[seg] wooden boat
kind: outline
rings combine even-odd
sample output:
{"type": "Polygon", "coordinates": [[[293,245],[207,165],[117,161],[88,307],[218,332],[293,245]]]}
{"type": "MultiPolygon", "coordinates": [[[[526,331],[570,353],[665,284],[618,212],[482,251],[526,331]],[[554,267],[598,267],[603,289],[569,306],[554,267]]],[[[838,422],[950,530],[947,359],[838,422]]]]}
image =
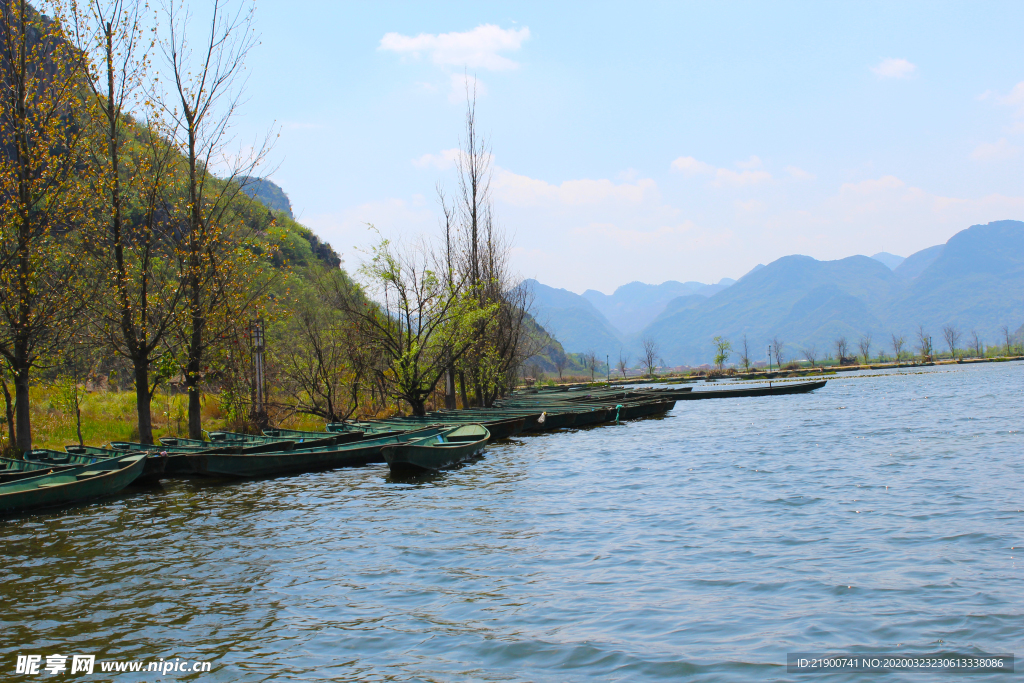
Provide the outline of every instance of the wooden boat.
{"type": "MultiPolygon", "coordinates": [[[[169,456],[167,451],[154,446],[153,450],[145,451],[147,456],[145,466],[138,481],[150,481],[157,480],[164,474],[169,456]]],[[[82,464],[87,462],[86,458],[92,458],[92,463],[98,458],[109,458],[122,456],[125,452],[112,449],[106,449],[97,447],[74,445],[66,445],[65,449],[66,453],[79,460],[76,461],[82,464]]]]}
{"type": "Polygon", "coordinates": [[[271,452],[291,451],[295,446],[295,441],[270,441],[260,444],[250,444],[246,442],[227,442],[222,445],[209,442],[185,439],[180,439],[176,437],[165,437],[160,440],[166,448],[194,454],[251,454],[271,452]]]}
{"type": "Polygon", "coordinates": [[[117,493],[137,479],[145,467],[146,457],[142,452],[99,461],[95,463],[80,465],[58,471],[7,483],[0,484],[0,511],[13,511],[75,503],[90,499],[117,493]]]}
{"type": "Polygon", "coordinates": [[[490,437],[489,431],[482,425],[469,424],[445,431],[430,437],[417,439],[401,444],[386,446],[383,450],[384,457],[393,473],[411,473],[435,471],[454,466],[482,454],[490,437]]]}
{"type": "Polygon", "coordinates": [[[75,466],[70,464],[60,465],[7,458],[0,458],[0,483],[15,481],[37,476],[41,474],[55,472],[69,469],[75,466]]]}
{"type": "Polygon", "coordinates": [[[362,440],[354,443],[331,446],[297,449],[285,452],[243,453],[199,453],[186,456],[199,474],[242,477],[272,476],[276,475],[348,467],[362,466],[385,461],[381,452],[384,447],[411,440],[432,437],[446,430],[437,427],[423,429],[386,437],[362,440]]]}
{"type": "Polygon", "coordinates": [[[263,434],[265,435],[257,435],[222,431],[209,433],[210,443],[216,445],[223,443],[246,446],[258,445],[291,441],[295,442],[297,448],[302,444],[313,446],[325,446],[351,442],[363,438],[358,432],[354,432],[342,434],[335,434],[326,432],[320,433],[313,432],[307,435],[282,436],[263,434]]]}
{"type": "Polygon", "coordinates": [[[359,430],[333,433],[329,432],[317,432],[276,428],[269,428],[262,431],[264,435],[275,438],[286,439],[292,439],[299,443],[316,439],[333,438],[335,444],[349,443],[364,439],[365,432],[359,430]]]}
{"type": "Polygon", "coordinates": [[[820,381],[793,383],[777,384],[772,386],[752,387],[706,391],[697,391],[677,396],[677,400],[691,400],[765,396],[809,393],[826,385],[827,380],[820,381]]]}

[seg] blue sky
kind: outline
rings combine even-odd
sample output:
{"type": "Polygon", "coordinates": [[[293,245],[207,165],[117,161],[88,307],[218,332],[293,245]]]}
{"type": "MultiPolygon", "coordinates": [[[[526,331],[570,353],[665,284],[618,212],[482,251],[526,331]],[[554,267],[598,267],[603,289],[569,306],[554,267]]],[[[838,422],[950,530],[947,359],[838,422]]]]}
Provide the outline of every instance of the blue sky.
{"type": "Polygon", "coordinates": [[[412,237],[437,231],[436,182],[457,189],[451,159],[463,125],[465,72],[478,81],[478,123],[493,147],[495,211],[500,224],[515,237],[515,265],[522,275],[580,292],[589,287],[608,292],[629,281],[717,281],[794,252],[827,259],[885,251],[905,255],[940,242],[972,224],[1024,215],[1024,3],[425,3],[283,2],[264,0],[256,11],[261,43],[249,59],[248,102],[239,121],[240,140],[279,125],[272,177],[286,190],[301,221],[329,240],[352,268],[372,236],[365,223],[374,223],[384,235],[412,237]]]}

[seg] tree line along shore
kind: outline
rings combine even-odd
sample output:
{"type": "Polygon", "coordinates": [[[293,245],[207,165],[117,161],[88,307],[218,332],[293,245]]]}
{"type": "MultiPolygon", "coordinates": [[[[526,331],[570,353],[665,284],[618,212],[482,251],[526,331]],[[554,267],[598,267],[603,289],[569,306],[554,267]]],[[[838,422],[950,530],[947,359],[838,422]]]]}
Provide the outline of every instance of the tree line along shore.
{"type": "Polygon", "coordinates": [[[477,133],[475,93],[468,89],[456,188],[437,187],[440,230],[402,243],[379,237],[354,271],[346,271],[340,255],[284,212],[271,210],[252,196],[276,137],[272,130],[256,142],[235,140],[231,129],[244,108],[245,59],[256,45],[253,4],[229,0],[200,23],[183,0],[169,0],[154,10],[140,0],[53,1],[39,3],[11,2],[0,4],[0,391],[5,410],[2,445],[8,455],[28,451],[41,441],[105,439],[114,434],[147,443],[168,433],[200,438],[213,427],[255,432],[271,422],[303,425],[447,406],[487,406],[514,388],[524,361],[551,341],[530,316],[530,294],[510,267],[511,242],[500,228],[491,203],[490,145],[477,133]]]}

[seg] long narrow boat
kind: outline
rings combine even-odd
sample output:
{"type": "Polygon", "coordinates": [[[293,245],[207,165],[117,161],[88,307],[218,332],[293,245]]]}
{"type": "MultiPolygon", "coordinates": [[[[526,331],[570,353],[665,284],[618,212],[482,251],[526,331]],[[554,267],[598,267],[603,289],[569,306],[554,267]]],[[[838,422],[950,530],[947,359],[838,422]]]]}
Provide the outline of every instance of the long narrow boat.
{"type": "MultiPolygon", "coordinates": [[[[109,458],[123,456],[125,451],[78,445],[66,445],[64,451],[78,464],[86,464],[95,461],[100,458],[109,458]]],[[[164,473],[170,456],[166,450],[163,450],[155,445],[152,450],[145,451],[147,456],[144,469],[138,481],[151,481],[159,479],[164,473]]]]}
{"type": "Polygon", "coordinates": [[[362,440],[367,433],[358,430],[343,432],[318,432],[286,429],[282,428],[269,428],[263,430],[264,436],[281,439],[291,439],[297,442],[307,441],[326,438],[333,438],[335,444],[349,443],[362,440]]]}
{"type": "Polygon", "coordinates": [[[779,384],[773,386],[704,391],[697,391],[677,396],[677,400],[692,400],[766,396],[808,393],[825,386],[827,380],[820,381],[779,384]]]}
{"type": "Polygon", "coordinates": [[[59,465],[8,458],[0,458],[0,483],[4,483],[38,476],[42,474],[60,471],[72,468],[74,464],[59,465]]]}
{"type": "Polygon", "coordinates": [[[431,437],[418,439],[401,444],[386,446],[383,450],[384,457],[393,473],[410,473],[435,471],[454,466],[482,454],[490,437],[488,430],[482,425],[469,424],[448,430],[431,437]]]}
{"type": "Polygon", "coordinates": [[[144,469],[146,457],[142,452],[99,461],[0,485],[0,511],[13,511],[69,504],[117,493],[137,479],[144,469]]]}
{"type": "Polygon", "coordinates": [[[333,446],[298,449],[286,452],[221,454],[216,452],[187,455],[194,465],[198,474],[243,477],[269,476],[346,467],[363,466],[367,464],[385,462],[381,452],[384,447],[410,440],[435,436],[445,430],[436,426],[396,435],[333,446]]]}
{"type": "Polygon", "coordinates": [[[308,433],[311,435],[299,435],[285,436],[262,434],[264,435],[254,435],[232,432],[219,431],[209,433],[210,443],[215,445],[223,443],[247,446],[294,441],[299,448],[301,443],[310,446],[327,446],[360,440],[362,437],[357,431],[343,434],[337,434],[325,432],[321,433],[308,433]]]}

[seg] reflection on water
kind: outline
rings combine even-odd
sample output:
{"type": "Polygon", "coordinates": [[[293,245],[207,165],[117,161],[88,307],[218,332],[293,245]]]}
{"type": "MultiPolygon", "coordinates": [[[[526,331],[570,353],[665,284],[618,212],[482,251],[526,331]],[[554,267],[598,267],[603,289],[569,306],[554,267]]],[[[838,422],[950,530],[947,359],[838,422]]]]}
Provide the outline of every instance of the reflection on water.
{"type": "MultiPolygon", "coordinates": [[[[385,465],[252,481],[170,480],[89,505],[0,520],[4,554],[0,582],[4,605],[0,668],[12,673],[17,653],[96,654],[99,659],[212,660],[213,673],[177,676],[178,680],[240,681],[345,679],[488,680],[795,680],[785,672],[786,652],[867,648],[879,651],[1012,651],[1024,635],[1024,596],[1018,551],[1024,540],[1022,437],[1024,366],[1020,364],[989,364],[837,378],[813,395],[682,402],[665,418],[527,437],[489,448],[484,458],[449,473],[392,479],[385,465]]],[[[153,680],[153,675],[124,673],[110,680],[153,680]]],[[[926,680],[921,674],[891,675],[886,680],[926,680]]],[[[865,680],[862,675],[838,676],[828,680],[865,680]]]]}

